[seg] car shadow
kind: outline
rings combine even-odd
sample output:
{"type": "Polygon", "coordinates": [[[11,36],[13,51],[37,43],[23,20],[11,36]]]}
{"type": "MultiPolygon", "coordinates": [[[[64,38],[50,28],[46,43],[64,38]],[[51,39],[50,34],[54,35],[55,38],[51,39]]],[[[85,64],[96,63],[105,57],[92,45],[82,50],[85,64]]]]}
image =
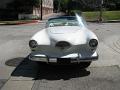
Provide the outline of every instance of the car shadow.
{"type": "MultiPolygon", "coordinates": [[[[22,77],[33,78],[33,80],[40,80],[44,79],[49,80],[59,80],[61,79],[68,80],[72,78],[84,77],[90,75],[90,71],[89,71],[85,69],[80,69],[78,65],[50,65],[52,64],[48,65],[50,64],[41,63],[37,64],[39,63],[32,61],[27,58],[24,58],[24,59],[15,69],[12,73],[11,76],[14,77],[22,77]]],[[[16,60],[18,59],[20,58],[16,58],[16,60]]]]}
{"type": "MultiPolygon", "coordinates": [[[[37,74],[39,70],[38,65],[37,63],[28,59],[28,57],[24,58],[22,62],[19,63],[19,64],[12,73],[11,76],[15,77],[13,76],[17,77],[21,77],[19,76],[24,77],[33,78],[33,79],[37,77],[37,74]]],[[[19,58],[16,58],[16,60],[19,60],[19,58]]]]}
{"type": "Polygon", "coordinates": [[[41,65],[40,63],[39,67],[39,71],[37,75],[37,78],[34,79],[39,80],[45,79],[50,80],[58,80],[63,79],[64,80],[68,80],[72,78],[84,77],[90,75],[90,71],[88,71],[85,69],[80,69],[79,66],[73,65],[57,65],[59,66],[55,65],[49,65],[45,64],[44,66],[43,64],[41,65]]]}

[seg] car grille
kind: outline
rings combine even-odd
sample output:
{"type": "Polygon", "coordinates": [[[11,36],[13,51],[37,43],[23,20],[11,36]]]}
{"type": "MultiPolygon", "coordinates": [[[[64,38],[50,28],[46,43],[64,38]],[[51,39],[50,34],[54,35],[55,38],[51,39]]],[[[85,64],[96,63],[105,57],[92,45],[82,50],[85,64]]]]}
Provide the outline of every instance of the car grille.
{"type": "Polygon", "coordinates": [[[65,49],[70,47],[71,46],[70,43],[69,43],[65,41],[59,41],[61,42],[57,42],[55,46],[61,49],[65,49]]]}

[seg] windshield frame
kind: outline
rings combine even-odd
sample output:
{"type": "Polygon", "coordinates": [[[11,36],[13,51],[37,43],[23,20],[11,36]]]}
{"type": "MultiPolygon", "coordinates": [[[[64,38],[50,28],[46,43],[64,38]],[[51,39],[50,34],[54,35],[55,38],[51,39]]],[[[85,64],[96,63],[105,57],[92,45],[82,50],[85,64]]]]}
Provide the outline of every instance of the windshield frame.
{"type": "MultiPolygon", "coordinates": [[[[60,16],[61,17],[51,18],[47,21],[47,23],[46,23],[46,27],[56,27],[57,25],[56,26],[54,25],[52,26],[52,25],[50,26],[50,22],[52,23],[53,22],[54,23],[54,22],[57,22],[56,24],[58,23],[64,23],[64,25],[58,25],[58,26],[79,26],[82,27],[82,25],[81,26],[76,16],[60,16]],[[70,23],[71,25],[69,25],[70,23]],[[54,20],[56,20],[54,21],[54,20]],[[67,24],[68,23],[68,25],[67,24]],[[73,23],[73,25],[72,24],[73,23]],[[66,23],[67,22],[67,23],[66,23]],[[66,25],[65,24],[66,24],[66,25]],[[75,24],[75,25],[74,25],[75,24]]],[[[86,21],[80,15],[81,21],[85,25],[86,24],[86,21]]]]}

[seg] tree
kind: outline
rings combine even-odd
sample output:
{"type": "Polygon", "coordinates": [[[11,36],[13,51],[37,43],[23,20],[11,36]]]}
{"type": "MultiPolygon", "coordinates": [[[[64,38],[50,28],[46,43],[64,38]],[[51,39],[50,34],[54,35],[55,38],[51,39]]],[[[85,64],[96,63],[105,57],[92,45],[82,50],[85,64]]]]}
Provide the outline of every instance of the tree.
{"type": "Polygon", "coordinates": [[[33,7],[39,7],[40,5],[40,0],[14,0],[14,1],[8,4],[7,7],[15,11],[16,12],[23,13],[21,12],[26,12],[27,10],[28,13],[31,12],[33,7]]]}
{"type": "Polygon", "coordinates": [[[72,4],[71,6],[72,2],[72,0],[64,0],[61,2],[61,6],[62,10],[68,14],[69,14],[72,8],[71,9],[72,4]]]}

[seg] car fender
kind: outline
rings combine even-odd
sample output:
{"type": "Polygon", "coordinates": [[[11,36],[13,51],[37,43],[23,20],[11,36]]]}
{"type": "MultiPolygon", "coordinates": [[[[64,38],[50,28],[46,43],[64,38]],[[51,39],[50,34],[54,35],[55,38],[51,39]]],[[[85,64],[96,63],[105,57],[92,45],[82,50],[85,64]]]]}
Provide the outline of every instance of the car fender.
{"type": "Polygon", "coordinates": [[[32,40],[33,40],[37,41],[38,45],[50,45],[50,40],[48,35],[46,31],[46,29],[44,29],[40,31],[35,34],[31,39],[32,40]]]}

